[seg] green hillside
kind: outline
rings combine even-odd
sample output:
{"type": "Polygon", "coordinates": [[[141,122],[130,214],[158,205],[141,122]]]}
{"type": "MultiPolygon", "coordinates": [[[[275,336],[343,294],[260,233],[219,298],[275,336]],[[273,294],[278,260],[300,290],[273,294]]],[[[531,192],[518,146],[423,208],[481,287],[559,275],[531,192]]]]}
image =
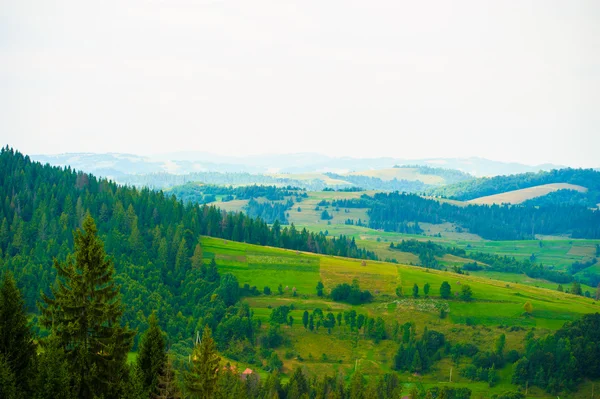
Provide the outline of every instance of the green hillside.
{"type": "MultiPolygon", "coordinates": [[[[360,334],[354,336],[345,325],[334,328],[330,335],[323,326],[317,331],[309,332],[301,324],[303,311],[319,308],[326,312],[338,313],[353,310],[373,318],[382,317],[390,335],[394,323],[414,322],[418,334],[426,328],[443,333],[451,343],[470,342],[483,349],[492,348],[498,335],[504,333],[507,338],[507,350],[523,351],[523,339],[528,330],[540,335],[560,328],[566,321],[578,319],[582,314],[598,311],[600,305],[593,300],[563,293],[519,284],[496,281],[486,277],[457,275],[453,273],[374,261],[361,261],[251,245],[207,237],[203,237],[201,241],[206,262],[214,258],[217,262],[220,271],[234,274],[240,283],[258,287],[261,292],[267,285],[273,294],[245,298],[257,317],[263,321],[263,329],[267,329],[272,310],[278,306],[290,306],[294,325],[282,328],[290,343],[276,350],[284,365],[284,373],[301,364],[317,374],[340,372],[351,374],[357,364],[366,375],[380,374],[391,370],[391,355],[398,347],[392,340],[384,340],[377,344],[360,334]],[[373,302],[364,305],[354,306],[317,296],[315,288],[319,281],[324,282],[326,295],[336,284],[351,283],[355,278],[361,287],[375,293],[373,302]],[[472,287],[474,300],[466,303],[455,297],[448,300],[441,299],[439,289],[443,281],[448,281],[455,292],[466,284],[472,287]],[[411,293],[415,283],[422,289],[427,282],[431,287],[427,299],[422,293],[416,300],[411,293]],[[524,316],[523,305],[529,301],[534,308],[532,316],[524,316]],[[405,295],[399,299],[395,292],[397,286],[401,286],[405,295]],[[441,308],[448,310],[448,317],[440,319],[441,308]],[[280,283],[283,288],[283,294],[276,293],[280,283]]],[[[403,381],[435,385],[447,381],[451,366],[456,370],[468,363],[466,359],[458,365],[448,360],[437,362],[433,373],[418,377],[405,373],[400,377],[403,381]]],[[[483,383],[472,383],[456,374],[453,380],[456,385],[469,383],[474,392],[490,392],[488,385],[483,383]]],[[[510,387],[510,365],[501,371],[502,381],[492,392],[500,392],[510,387]]]]}
{"type": "Polygon", "coordinates": [[[480,178],[436,188],[429,192],[433,195],[463,201],[472,200],[478,198],[547,184],[560,183],[567,183],[587,188],[587,193],[583,194],[573,190],[569,190],[561,195],[557,195],[554,193],[548,194],[550,204],[563,204],[573,199],[573,203],[582,204],[595,208],[600,201],[600,172],[592,169],[578,169],[566,168],[549,171],[541,171],[537,173],[527,173],[487,178],[480,178]]]}

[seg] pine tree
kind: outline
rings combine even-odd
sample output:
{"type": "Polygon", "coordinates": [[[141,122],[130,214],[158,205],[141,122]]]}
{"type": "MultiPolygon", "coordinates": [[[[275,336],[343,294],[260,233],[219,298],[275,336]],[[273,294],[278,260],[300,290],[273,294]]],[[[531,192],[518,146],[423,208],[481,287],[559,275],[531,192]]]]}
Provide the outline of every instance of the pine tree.
{"type": "Polygon", "coordinates": [[[17,389],[15,373],[12,370],[2,354],[0,352],[0,398],[7,399],[20,399],[19,391],[17,389]]]}
{"type": "Polygon", "coordinates": [[[218,376],[217,375],[220,359],[216,351],[215,345],[210,329],[206,326],[203,333],[201,341],[195,345],[191,358],[191,365],[189,370],[185,371],[183,376],[185,389],[191,398],[204,399],[211,399],[214,392],[218,376]]]}
{"type": "Polygon", "coordinates": [[[153,395],[153,399],[179,399],[182,397],[176,383],[172,365],[172,361],[168,357],[163,369],[163,372],[158,378],[157,394],[153,395]]]}
{"type": "Polygon", "coordinates": [[[280,398],[279,394],[282,390],[280,376],[279,372],[276,370],[269,374],[265,383],[263,389],[265,395],[264,397],[268,399],[275,398],[280,398]]]}
{"type": "Polygon", "coordinates": [[[21,294],[10,272],[6,272],[0,287],[0,354],[13,373],[15,378],[16,389],[24,395],[30,392],[30,381],[34,372],[35,351],[36,351],[32,338],[32,334],[28,325],[27,316],[21,294]]]}
{"type": "Polygon", "coordinates": [[[499,378],[495,369],[495,365],[493,363],[492,366],[489,370],[488,373],[488,381],[489,387],[494,387],[498,382],[499,378]]]}
{"type": "Polygon", "coordinates": [[[199,241],[195,247],[193,255],[191,261],[193,269],[194,268],[201,268],[203,265],[203,251],[199,241]]]}
{"type": "Polygon", "coordinates": [[[309,315],[308,311],[305,310],[303,314],[303,318],[302,319],[305,330],[306,329],[308,328],[309,319],[309,315]]]}
{"type": "Polygon", "coordinates": [[[35,383],[37,394],[36,399],[69,399],[74,398],[71,386],[71,378],[69,374],[69,368],[64,351],[61,347],[57,338],[51,336],[43,344],[44,349],[43,353],[39,356],[38,366],[38,370],[35,383]]]}
{"type": "Polygon", "coordinates": [[[402,286],[397,286],[395,292],[397,297],[402,298],[403,296],[403,291],[402,286]]]}
{"type": "Polygon", "coordinates": [[[349,388],[350,392],[349,399],[364,399],[364,379],[362,374],[358,369],[353,375],[350,381],[350,386],[349,388]]]}
{"type": "Polygon", "coordinates": [[[148,392],[144,386],[144,375],[141,369],[137,363],[135,363],[129,367],[129,380],[125,385],[122,393],[122,399],[148,399],[148,392]]]}
{"type": "Polygon", "coordinates": [[[99,238],[94,220],[88,215],[83,222],[83,230],[77,230],[74,234],[74,253],[64,264],[54,261],[58,276],[56,287],[52,289],[53,299],[43,294],[42,315],[42,323],[59,341],[64,350],[74,378],[78,385],[78,398],[91,398],[95,396],[117,397],[127,376],[126,358],[131,346],[135,332],[119,324],[123,313],[118,286],[113,282],[114,267],[111,260],[107,259],[102,242],[99,238]]]}
{"type": "Polygon", "coordinates": [[[297,367],[291,377],[286,387],[287,394],[285,398],[295,399],[299,399],[303,397],[303,395],[308,394],[310,387],[309,382],[306,378],[301,368],[297,367]]]}
{"type": "Polygon", "coordinates": [[[412,364],[411,368],[413,372],[419,372],[422,370],[423,366],[423,365],[420,354],[418,350],[416,350],[415,353],[412,364]]]}
{"type": "Polygon", "coordinates": [[[186,240],[182,239],[179,245],[176,256],[175,267],[175,273],[178,275],[185,272],[187,270],[188,260],[189,262],[187,251],[186,240]]]}
{"type": "Polygon", "coordinates": [[[440,291],[440,296],[445,299],[446,299],[450,298],[451,294],[451,288],[450,284],[446,281],[445,281],[441,284],[440,291]]]}
{"type": "Polygon", "coordinates": [[[322,281],[319,281],[317,284],[316,288],[317,296],[321,297],[322,296],[323,296],[324,285],[323,285],[322,281]]]}
{"type": "Polygon", "coordinates": [[[166,361],[165,340],[163,333],[158,324],[158,321],[155,312],[149,318],[149,327],[140,342],[137,363],[143,375],[143,383],[144,389],[148,392],[153,392],[157,385],[159,376],[162,372],[166,361]]]}
{"type": "Polygon", "coordinates": [[[429,293],[430,289],[430,285],[429,283],[425,283],[424,287],[423,288],[424,295],[427,297],[429,293]]]}

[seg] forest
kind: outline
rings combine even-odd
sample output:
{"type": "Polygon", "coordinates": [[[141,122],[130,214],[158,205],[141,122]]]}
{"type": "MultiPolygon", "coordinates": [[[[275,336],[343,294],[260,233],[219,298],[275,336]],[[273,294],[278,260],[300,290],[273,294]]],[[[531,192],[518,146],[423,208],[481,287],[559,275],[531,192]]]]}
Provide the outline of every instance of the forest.
{"type": "Polygon", "coordinates": [[[270,201],[278,201],[283,200],[287,197],[293,197],[301,200],[307,197],[305,190],[293,186],[280,187],[269,185],[247,185],[235,187],[231,186],[208,185],[193,183],[186,183],[186,184],[172,188],[167,192],[174,195],[185,203],[190,202],[202,204],[216,201],[216,196],[222,196],[222,201],[237,200],[248,200],[263,197],[270,201]]]}
{"type": "MultiPolygon", "coordinates": [[[[537,173],[528,173],[475,179],[437,188],[431,191],[432,195],[464,201],[485,196],[552,183],[568,183],[582,186],[588,189],[587,193],[575,195],[577,204],[583,202],[581,197],[585,198],[585,206],[596,206],[600,201],[600,172],[592,169],[581,169],[566,168],[547,171],[541,171],[537,173]]],[[[559,200],[569,193],[553,194],[543,202],[550,202],[554,205],[560,204],[559,200]]]]}
{"type": "Polygon", "coordinates": [[[363,200],[372,200],[368,213],[370,217],[369,227],[389,231],[399,231],[398,228],[409,222],[425,222],[437,224],[444,222],[455,223],[484,238],[492,240],[509,240],[534,239],[536,234],[556,235],[569,234],[574,238],[600,238],[600,212],[592,210],[584,206],[560,205],[552,205],[536,207],[527,206],[493,205],[470,205],[463,207],[424,198],[413,194],[387,193],[376,193],[372,197],[364,196],[363,200]]]}

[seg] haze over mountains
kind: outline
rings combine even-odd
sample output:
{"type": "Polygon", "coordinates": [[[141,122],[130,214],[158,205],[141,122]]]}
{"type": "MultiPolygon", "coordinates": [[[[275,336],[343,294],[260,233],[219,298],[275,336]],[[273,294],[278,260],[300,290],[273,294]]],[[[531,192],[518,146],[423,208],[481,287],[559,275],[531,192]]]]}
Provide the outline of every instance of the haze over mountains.
{"type": "Polygon", "coordinates": [[[224,156],[203,152],[176,152],[150,156],[116,153],[70,153],[51,155],[41,154],[31,156],[35,160],[53,165],[66,166],[118,180],[128,175],[154,174],[158,173],[183,174],[198,172],[219,172],[224,173],[241,172],[261,174],[268,173],[298,173],[323,172],[343,173],[366,170],[391,168],[396,165],[417,165],[459,170],[477,177],[503,175],[555,169],[565,166],[553,164],[529,165],[519,163],[496,161],[477,157],[465,158],[438,158],[408,159],[384,157],[372,158],[333,157],[321,154],[311,153],[254,155],[244,157],[224,156]]]}

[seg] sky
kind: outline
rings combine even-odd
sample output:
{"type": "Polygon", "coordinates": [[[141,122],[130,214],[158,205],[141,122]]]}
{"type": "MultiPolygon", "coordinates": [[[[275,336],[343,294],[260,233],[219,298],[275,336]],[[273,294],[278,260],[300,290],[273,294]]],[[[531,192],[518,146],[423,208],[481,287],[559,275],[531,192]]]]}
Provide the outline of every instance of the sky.
{"type": "Polygon", "coordinates": [[[93,2],[78,0],[0,0],[0,141],[28,154],[76,152],[123,152],[145,155],[181,151],[201,151],[239,156],[251,154],[314,152],[332,156],[417,158],[474,156],[529,164],[552,163],[575,166],[600,167],[600,2],[596,0],[416,1],[390,0],[138,0],[93,2]]]}

